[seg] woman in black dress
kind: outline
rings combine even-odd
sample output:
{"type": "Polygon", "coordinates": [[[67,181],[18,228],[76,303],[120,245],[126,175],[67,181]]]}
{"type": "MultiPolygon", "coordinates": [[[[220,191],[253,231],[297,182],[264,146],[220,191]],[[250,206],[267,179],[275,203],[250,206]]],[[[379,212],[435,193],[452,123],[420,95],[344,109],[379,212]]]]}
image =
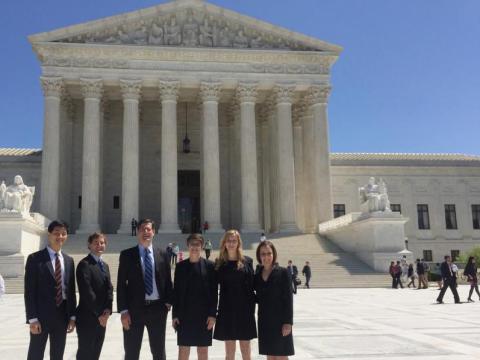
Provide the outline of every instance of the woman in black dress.
{"type": "Polygon", "coordinates": [[[215,321],[218,297],[218,290],[215,274],[214,263],[201,257],[204,240],[201,234],[192,234],[186,239],[189,252],[189,258],[178,263],[175,269],[172,317],[172,325],[177,333],[177,343],[179,347],[179,360],[188,360],[191,346],[196,346],[198,359],[203,360],[208,359],[208,348],[212,343],[212,331],[215,321]]]}
{"type": "Polygon", "coordinates": [[[471,256],[468,259],[468,261],[464,270],[464,276],[467,276],[467,280],[470,284],[470,289],[469,293],[468,302],[474,302],[471,298],[472,295],[474,290],[475,290],[480,300],[480,294],[478,286],[477,271],[477,269],[475,257],[471,256]]]}
{"type": "Polygon", "coordinates": [[[287,269],[281,267],[276,265],[277,257],[277,252],[272,242],[267,240],[259,244],[257,248],[256,255],[258,261],[261,265],[258,272],[255,275],[255,288],[258,305],[258,326],[259,354],[266,355],[268,360],[277,360],[288,359],[288,355],[294,355],[294,349],[292,332],[293,318],[293,293],[291,276],[287,269]]]}
{"type": "Polygon", "coordinates": [[[237,230],[229,230],[224,235],[220,243],[220,251],[218,259],[216,261],[217,279],[220,286],[220,291],[219,304],[215,329],[214,334],[214,339],[225,341],[226,356],[226,360],[235,360],[236,340],[239,340],[241,353],[243,360],[251,360],[251,354],[250,340],[257,337],[255,318],[254,314],[255,310],[255,298],[253,286],[254,271],[252,259],[242,254],[242,243],[240,235],[237,230]]]}

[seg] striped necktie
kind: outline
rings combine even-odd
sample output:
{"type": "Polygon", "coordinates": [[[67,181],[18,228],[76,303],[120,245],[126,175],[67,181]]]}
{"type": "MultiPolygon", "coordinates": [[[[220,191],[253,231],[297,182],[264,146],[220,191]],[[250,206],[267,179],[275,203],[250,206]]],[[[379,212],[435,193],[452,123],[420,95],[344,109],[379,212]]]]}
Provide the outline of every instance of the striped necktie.
{"type": "Polygon", "coordinates": [[[152,262],[150,256],[150,250],[147,248],[144,253],[144,273],[145,291],[147,295],[151,295],[153,292],[153,269],[152,262]]]}
{"type": "Polygon", "coordinates": [[[62,282],[61,265],[59,255],[58,253],[55,253],[55,271],[56,291],[56,295],[55,299],[57,307],[61,305],[63,301],[62,288],[62,282]]]}

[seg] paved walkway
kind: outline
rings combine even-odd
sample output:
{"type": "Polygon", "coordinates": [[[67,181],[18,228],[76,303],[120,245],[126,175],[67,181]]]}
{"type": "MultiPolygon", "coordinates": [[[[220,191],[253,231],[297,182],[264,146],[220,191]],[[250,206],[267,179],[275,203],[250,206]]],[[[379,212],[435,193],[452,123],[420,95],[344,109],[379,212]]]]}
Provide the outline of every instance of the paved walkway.
{"type": "MultiPolygon", "coordinates": [[[[295,314],[294,337],[296,352],[295,359],[390,359],[467,360],[480,359],[480,303],[477,298],[475,303],[456,305],[450,292],[446,293],[444,305],[437,305],[434,301],[438,293],[437,289],[431,288],[426,290],[362,289],[324,289],[300,290],[295,299],[295,314]]],[[[28,332],[24,320],[23,295],[8,295],[0,299],[0,353],[2,359],[26,359],[28,343],[28,332]]],[[[123,354],[122,333],[118,313],[110,320],[101,359],[121,359],[123,354]]],[[[167,359],[176,359],[177,353],[175,333],[169,327],[167,334],[167,359]]],[[[65,359],[75,359],[76,335],[72,334],[68,336],[65,359]]],[[[210,359],[224,359],[223,344],[215,340],[210,352],[210,359]]],[[[148,341],[145,333],[141,359],[149,359],[148,341]]],[[[467,298],[468,286],[459,286],[459,291],[462,301],[467,298]]],[[[257,354],[257,342],[253,341],[253,359],[265,359],[257,354]]],[[[237,349],[237,359],[241,358],[237,349]]]]}

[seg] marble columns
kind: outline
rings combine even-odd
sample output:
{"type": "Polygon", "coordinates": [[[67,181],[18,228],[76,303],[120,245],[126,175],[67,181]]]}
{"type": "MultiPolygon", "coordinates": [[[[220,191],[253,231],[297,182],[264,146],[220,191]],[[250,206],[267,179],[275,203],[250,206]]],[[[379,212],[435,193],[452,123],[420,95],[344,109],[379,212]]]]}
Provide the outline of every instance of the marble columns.
{"type": "Polygon", "coordinates": [[[117,232],[120,234],[131,234],[131,224],[132,218],[138,219],[139,213],[139,101],[141,94],[142,80],[120,80],[120,84],[123,100],[123,136],[122,159],[122,185],[121,208],[121,225],[117,232]]]}
{"type": "Polygon", "coordinates": [[[279,197],[280,209],[280,218],[279,231],[284,232],[295,232],[299,231],[296,223],[296,207],[294,165],[293,135],[292,120],[292,99],[295,85],[277,85],[274,89],[276,97],[277,131],[278,174],[280,199],[279,197]]]}
{"type": "Polygon", "coordinates": [[[203,112],[201,129],[202,145],[202,182],[203,198],[202,207],[203,221],[209,222],[209,232],[224,232],[221,222],[220,209],[220,174],[219,149],[218,103],[221,83],[207,82],[201,82],[200,94],[203,105],[203,112]]]}
{"type": "Polygon", "coordinates": [[[101,156],[100,152],[101,138],[100,140],[101,129],[100,108],[103,91],[103,79],[81,79],[81,85],[84,98],[84,119],[83,142],[82,193],[81,223],[76,233],[90,233],[100,230],[99,217],[100,187],[100,160],[101,156]]]}
{"type": "Polygon", "coordinates": [[[55,219],[59,217],[59,203],[60,155],[60,125],[61,103],[61,98],[64,87],[62,78],[58,77],[41,77],[41,83],[44,94],[44,119],[43,146],[41,176],[41,187],[40,212],[49,219],[55,219]]]}
{"type": "Polygon", "coordinates": [[[179,86],[179,81],[160,81],[159,85],[162,108],[161,162],[161,222],[159,232],[170,233],[179,233],[178,216],[177,161],[177,101],[179,86]]]}
{"type": "Polygon", "coordinates": [[[241,189],[241,207],[242,211],[241,222],[241,232],[261,232],[260,226],[259,215],[258,185],[257,174],[257,156],[255,106],[257,91],[256,84],[246,83],[240,83],[237,89],[237,94],[240,104],[240,155],[241,189]]]}
{"type": "Polygon", "coordinates": [[[312,149],[314,155],[314,159],[315,171],[314,178],[312,183],[316,191],[315,197],[316,201],[317,219],[317,224],[329,220],[333,218],[333,211],[331,187],[329,148],[328,125],[327,109],[328,97],[330,93],[330,87],[324,86],[311,86],[309,93],[309,99],[311,103],[311,108],[313,125],[314,141],[314,146],[312,149]]]}

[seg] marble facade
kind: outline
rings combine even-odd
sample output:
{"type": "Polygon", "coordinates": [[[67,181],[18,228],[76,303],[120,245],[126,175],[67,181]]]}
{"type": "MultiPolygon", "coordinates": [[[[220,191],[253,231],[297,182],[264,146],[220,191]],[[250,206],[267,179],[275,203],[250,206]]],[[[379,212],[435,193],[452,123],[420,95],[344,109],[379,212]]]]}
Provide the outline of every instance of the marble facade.
{"type": "Polygon", "coordinates": [[[177,0],[148,9],[31,36],[29,40],[42,65],[41,83],[44,93],[45,115],[44,145],[42,161],[40,212],[52,219],[67,213],[77,233],[89,233],[96,230],[123,233],[129,232],[131,219],[158,213],[161,232],[179,233],[178,170],[200,171],[201,222],[209,221],[211,232],[235,226],[245,232],[279,231],[290,232],[313,230],[315,224],[331,217],[330,175],[328,141],[327,106],[330,89],[330,69],[341,51],[340,47],[285,30],[198,0],[177,0]],[[306,122],[311,126],[313,156],[297,158],[313,171],[300,175],[295,167],[295,152],[293,127],[306,122]],[[309,191],[313,196],[303,199],[313,211],[298,210],[296,204],[296,186],[301,175],[303,182],[312,184],[309,191]],[[182,153],[182,141],[187,121],[193,149],[189,154],[182,153]],[[120,200],[120,214],[110,212],[113,196],[120,200]],[[188,107],[192,110],[184,117],[181,110],[188,107]],[[74,193],[74,199],[61,195],[74,193]],[[267,175],[271,186],[264,186],[267,175]]]}

